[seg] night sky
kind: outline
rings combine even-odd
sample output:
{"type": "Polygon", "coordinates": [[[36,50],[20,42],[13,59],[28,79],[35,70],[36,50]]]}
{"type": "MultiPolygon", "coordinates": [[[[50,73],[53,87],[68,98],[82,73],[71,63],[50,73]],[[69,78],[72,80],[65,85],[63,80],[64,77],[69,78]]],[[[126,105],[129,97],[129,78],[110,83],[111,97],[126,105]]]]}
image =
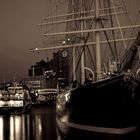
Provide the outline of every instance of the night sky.
{"type": "MultiPolygon", "coordinates": [[[[52,1],[50,0],[0,0],[0,82],[2,82],[4,78],[6,81],[10,80],[14,77],[18,79],[19,78],[27,77],[28,73],[28,69],[31,65],[35,64],[36,60],[38,60],[34,54],[29,51],[30,48],[41,47],[42,47],[42,35],[39,27],[38,26],[39,23],[41,23],[41,18],[48,15],[48,5],[47,1],[52,1]]],[[[130,9],[129,11],[131,12],[130,16],[132,16],[134,20],[140,9],[140,0],[124,0],[129,4],[125,5],[130,9]]]]}

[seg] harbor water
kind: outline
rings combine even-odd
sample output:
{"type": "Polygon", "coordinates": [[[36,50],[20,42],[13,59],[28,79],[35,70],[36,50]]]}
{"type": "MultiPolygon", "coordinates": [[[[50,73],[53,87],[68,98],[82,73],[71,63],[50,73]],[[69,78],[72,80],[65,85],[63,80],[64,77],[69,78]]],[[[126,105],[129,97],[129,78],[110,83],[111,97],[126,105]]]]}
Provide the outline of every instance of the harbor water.
{"type": "MultiPolygon", "coordinates": [[[[33,107],[30,113],[29,114],[19,115],[6,115],[0,116],[0,140],[64,140],[64,138],[60,137],[60,135],[57,130],[56,123],[56,113],[55,106],[44,106],[40,107],[33,107]]],[[[134,137],[133,140],[136,140],[136,137],[134,137]]],[[[121,140],[122,140],[121,136],[120,139],[121,140]]],[[[105,139],[100,139],[103,140],[105,139]]],[[[124,139],[127,140],[129,139],[124,139]]],[[[114,140],[113,138],[112,140],[114,140]]]]}
{"type": "Polygon", "coordinates": [[[44,107],[33,107],[31,112],[29,114],[19,115],[8,115],[0,116],[0,140],[55,140],[57,139],[56,130],[55,107],[48,107],[42,106],[44,107]]]}

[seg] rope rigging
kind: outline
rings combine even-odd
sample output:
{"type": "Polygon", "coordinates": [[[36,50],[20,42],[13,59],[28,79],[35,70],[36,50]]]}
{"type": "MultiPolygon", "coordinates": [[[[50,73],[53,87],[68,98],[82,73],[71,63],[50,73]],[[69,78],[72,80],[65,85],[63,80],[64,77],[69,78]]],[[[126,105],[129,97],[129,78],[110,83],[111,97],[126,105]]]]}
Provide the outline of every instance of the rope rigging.
{"type": "MultiPolygon", "coordinates": [[[[119,54],[119,50],[117,44],[116,45],[117,41],[116,38],[118,38],[117,33],[116,33],[114,28],[113,28],[109,31],[105,31],[108,27],[109,26],[114,27],[117,23],[116,24],[112,21],[114,20],[112,16],[113,9],[114,9],[114,13],[113,14],[117,16],[117,12],[115,11],[116,5],[113,8],[113,0],[111,4],[110,0],[104,1],[101,4],[101,0],[99,0],[100,4],[100,14],[103,14],[103,12],[107,12],[105,13],[107,17],[108,18],[99,17],[98,19],[94,18],[90,19],[86,19],[85,17],[91,15],[93,18],[93,10],[90,14],[91,6],[95,7],[93,0],[89,0],[87,3],[87,0],[69,0],[68,3],[69,7],[67,7],[68,9],[68,13],[75,13],[73,14],[69,14],[62,18],[67,19],[71,19],[76,18],[76,20],[67,20],[66,24],[64,28],[66,27],[66,31],[75,31],[85,29],[89,30],[93,28],[94,28],[94,22],[95,20],[99,20],[99,27],[106,29],[100,32],[101,36],[101,41],[104,42],[104,38],[108,44],[109,52],[112,56],[112,60],[118,62],[118,57],[120,58],[119,54]],[[105,7],[105,9],[102,8],[105,7]],[[87,12],[82,12],[85,11],[87,12]]],[[[81,51],[77,46],[76,50],[77,55],[79,52],[79,57],[76,63],[76,66],[75,73],[77,72],[78,68],[82,55],[85,50],[85,45],[87,49],[86,51],[90,54],[89,55],[91,58],[92,66],[96,66],[95,65],[94,59],[95,55],[93,57],[91,54],[91,48],[86,44],[90,42],[90,41],[95,42],[94,35],[94,34],[87,32],[89,33],[85,33],[79,34],[81,33],[63,35],[57,36],[54,40],[54,36],[50,37],[49,35],[46,41],[51,41],[49,38],[53,39],[52,40],[52,42],[56,43],[56,41],[60,40],[61,37],[66,40],[70,39],[72,41],[66,43],[71,43],[71,47],[73,43],[81,43],[81,40],[83,44],[81,47],[81,51]]],[[[56,10],[57,11],[53,11],[52,4],[52,0],[50,0],[51,5],[50,10],[52,16],[54,12],[57,16],[58,7],[62,2],[63,4],[65,0],[61,1],[62,0],[58,0],[55,6],[56,10]]],[[[58,24],[56,24],[53,20],[57,18],[54,16],[56,18],[51,18],[48,20],[52,21],[51,32],[53,33],[55,29],[57,33],[58,32],[59,32],[58,24]]],[[[121,70],[124,65],[126,65],[123,63],[127,63],[125,59],[123,59],[121,66],[121,70]]],[[[126,33],[123,29],[123,32],[120,31],[121,37],[123,37],[126,33]]],[[[134,53],[129,56],[128,57],[129,53],[127,52],[128,59],[130,59],[134,53]]],[[[69,51],[68,47],[67,49],[63,49],[63,51],[68,51],[68,52],[72,51],[72,49],[69,51]]],[[[70,62],[68,67],[70,67],[72,60],[68,61],[70,62]]],[[[47,25],[46,23],[46,33],[47,31],[47,25]]],[[[95,49],[95,47],[93,44],[93,49],[95,49]]],[[[136,48],[132,51],[135,52],[136,48]]],[[[118,28],[117,30],[121,30],[121,27],[120,29],[118,28]]],[[[85,64],[87,61],[89,60],[85,60],[85,64]]],[[[103,54],[102,56],[101,60],[103,58],[103,54]]],[[[118,22],[118,26],[119,28],[119,23],[118,22]]],[[[105,52],[106,51],[108,53],[106,48],[105,52]]],[[[121,0],[122,2],[123,4],[123,0],[121,0]]],[[[47,45],[44,43],[43,41],[44,45],[47,45]]],[[[119,47],[121,49],[120,44],[119,47]]],[[[62,16],[61,14],[59,17],[62,16]]],[[[136,21],[137,22],[138,18],[136,21]]],[[[122,39],[117,39],[120,40],[122,39]]]]}
{"type": "Polygon", "coordinates": [[[135,58],[138,56],[136,55],[138,52],[138,48],[140,45],[140,32],[139,32],[135,41],[131,47],[126,51],[125,56],[120,65],[120,71],[122,72],[123,71],[127,71],[127,70],[132,68],[134,64],[135,60],[135,58]]]}

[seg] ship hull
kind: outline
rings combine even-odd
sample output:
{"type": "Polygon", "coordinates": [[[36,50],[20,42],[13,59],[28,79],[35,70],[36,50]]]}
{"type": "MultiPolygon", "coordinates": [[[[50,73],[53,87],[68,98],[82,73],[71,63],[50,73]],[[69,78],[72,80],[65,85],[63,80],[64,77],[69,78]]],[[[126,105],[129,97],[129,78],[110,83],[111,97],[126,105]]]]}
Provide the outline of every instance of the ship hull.
{"type": "Polygon", "coordinates": [[[74,123],[69,122],[69,123],[66,124],[62,122],[59,120],[57,120],[57,134],[61,140],[72,140],[74,139],[79,140],[83,139],[90,140],[133,140],[139,140],[139,132],[140,131],[136,130],[136,126],[134,126],[122,128],[99,127],[93,126],[81,125],[74,123]]]}
{"type": "Polygon", "coordinates": [[[97,82],[86,85],[79,88],[76,88],[66,92],[57,97],[57,124],[59,132],[62,134],[69,137],[74,136],[78,139],[77,136],[84,136],[93,139],[95,136],[104,137],[104,139],[112,139],[129,136],[137,131],[137,121],[138,113],[137,115],[138,108],[134,93],[135,85],[132,84],[130,80],[124,77],[124,75],[119,75],[121,76],[117,76],[97,82]]]}

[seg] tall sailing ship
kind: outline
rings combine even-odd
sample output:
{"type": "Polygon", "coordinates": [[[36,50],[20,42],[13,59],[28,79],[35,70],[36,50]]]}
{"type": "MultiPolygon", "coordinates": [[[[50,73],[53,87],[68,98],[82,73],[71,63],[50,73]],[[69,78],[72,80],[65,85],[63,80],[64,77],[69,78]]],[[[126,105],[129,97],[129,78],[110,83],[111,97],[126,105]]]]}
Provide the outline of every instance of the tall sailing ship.
{"type": "Polygon", "coordinates": [[[72,59],[72,63],[69,61],[72,66],[69,70],[73,72],[69,77],[69,85],[67,85],[62,89],[57,97],[56,109],[57,111],[56,119],[59,132],[66,138],[76,139],[114,139],[112,140],[129,137],[137,130],[139,105],[139,92],[140,86],[138,77],[136,80],[136,64],[138,67],[138,51],[140,44],[140,33],[137,32],[140,25],[127,25],[131,22],[124,23],[129,19],[127,15],[128,13],[124,4],[123,0],[70,0],[66,2],[68,5],[63,6],[62,10],[67,8],[69,13],[62,15],[58,15],[44,18],[43,23],[39,25],[46,28],[46,32],[44,34],[45,39],[47,40],[49,45],[45,48],[36,48],[31,51],[40,51],[60,49],[64,52],[67,52],[68,57],[72,59]],[[50,40],[56,38],[55,42],[51,47],[49,43],[50,40]],[[54,30],[50,32],[49,27],[53,25],[56,32],[54,30]],[[59,43],[64,40],[62,45],[59,43]]]}

